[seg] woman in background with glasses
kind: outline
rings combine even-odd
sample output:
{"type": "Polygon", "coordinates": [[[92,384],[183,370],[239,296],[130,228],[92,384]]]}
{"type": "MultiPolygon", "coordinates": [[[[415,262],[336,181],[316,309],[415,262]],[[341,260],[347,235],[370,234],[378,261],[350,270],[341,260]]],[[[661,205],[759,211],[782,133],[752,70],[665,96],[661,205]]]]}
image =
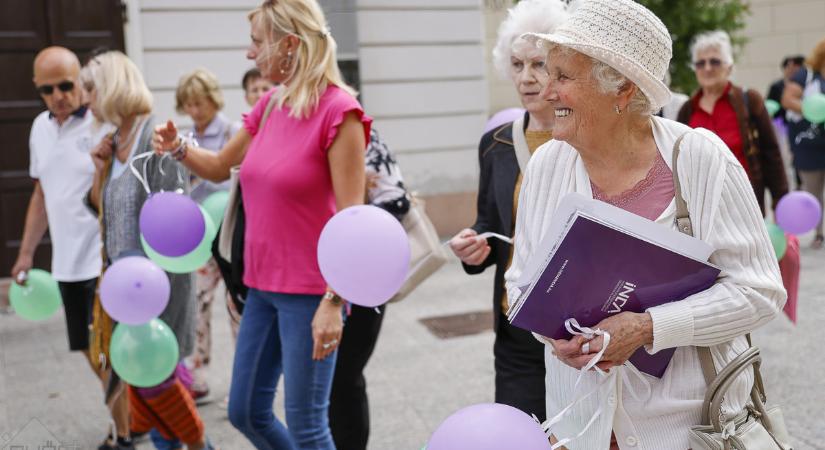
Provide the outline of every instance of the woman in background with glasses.
{"type": "Polygon", "coordinates": [[[694,128],[705,128],[717,134],[734,154],[747,173],[763,215],[765,214],[764,189],[769,188],[773,207],[788,190],[784,167],[777,140],[763,99],[757,91],[736,86],[730,80],[733,67],[732,45],[728,34],[723,31],[712,31],[698,35],[691,47],[693,66],[700,89],[681,108],[677,120],[694,128]]]}

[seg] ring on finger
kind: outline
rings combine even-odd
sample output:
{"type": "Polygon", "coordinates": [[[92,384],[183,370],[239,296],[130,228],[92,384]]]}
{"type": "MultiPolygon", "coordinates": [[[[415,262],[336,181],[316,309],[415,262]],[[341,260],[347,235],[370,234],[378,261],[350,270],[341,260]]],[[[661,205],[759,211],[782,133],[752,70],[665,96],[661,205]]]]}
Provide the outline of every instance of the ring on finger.
{"type": "Polygon", "coordinates": [[[581,348],[581,353],[584,354],[589,354],[590,352],[590,342],[588,341],[583,344],[581,348]]]}
{"type": "Polygon", "coordinates": [[[337,339],[333,339],[333,340],[327,343],[322,344],[323,349],[328,349],[334,345],[338,343],[338,341],[337,339]]]}

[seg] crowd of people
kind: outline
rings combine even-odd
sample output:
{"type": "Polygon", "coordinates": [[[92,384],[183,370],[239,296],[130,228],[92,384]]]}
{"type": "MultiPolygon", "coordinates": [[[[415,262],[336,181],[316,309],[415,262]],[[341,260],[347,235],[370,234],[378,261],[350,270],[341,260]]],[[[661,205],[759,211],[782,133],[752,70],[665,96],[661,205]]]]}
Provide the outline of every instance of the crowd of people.
{"type": "MultiPolygon", "coordinates": [[[[98,52],[82,66],[74,53],[60,46],[43,49],[34,60],[34,85],[48,108],[33,122],[30,140],[30,176],[36,181],[26,217],[20,252],[10,275],[23,284],[38,244],[48,228],[53,248],[52,270],[63,299],[70,351],[82,351],[100,382],[115,426],[98,449],[133,450],[136,436],[148,434],[157,449],[215,449],[197,407],[211,394],[206,375],[211,359],[211,316],[216,302],[227,309],[235,350],[229,396],[222,401],[231,422],[257,449],[365,449],[370,434],[365,370],[380,333],[384,311],[349,305],[323,280],[316,259],[318,237],[327,221],[340,209],[369,202],[402,221],[411,201],[394,157],[338,68],[335,42],[317,0],[267,0],[248,14],[251,40],[246,57],[256,64],[241,79],[249,112],[239,122],[221,112],[225,102],[217,77],[203,68],[182,76],[175,94],[175,109],[191,119],[190,129],[153,114],[153,98],[138,67],[121,51],[98,52]],[[221,269],[214,259],[193,274],[169,274],[172,295],[160,318],[174,331],[182,358],[171,376],[155,387],[135,387],[121,380],[106,359],[114,324],[95,293],[101,275],[117,259],[143,254],[139,226],[140,208],[153,192],[177,190],[200,202],[227,187],[232,170],[237,170],[245,218],[242,283],[249,289],[241,304],[228,292],[221,269]],[[284,379],[285,423],[275,416],[272,403],[280,379],[284,379]],[[129,169],[138,158],[147,161],[142,175],[129,169]]],[[[476,222],[450,239],[449,245],[469,275],[495,265],[492,308],[494,315],[495,400],[545,420],[571,404],[577,406],[553,428],[566,437],[577,436],[576,448],[688,449],[688,429],[697,423],[707,386],[696,348],[708,347],[718,371],[750,346],[744,335],[777,316],[787,297],[763,218],[790,189],[780,145],[787,137],[800,186],[821,200],[825,186],[825,133],[800,115],[804,96],[825,92],[825,39],[807,59],[793,55],[782,61],[783,79],[771,86],[768,96],[783,106],[772,118],[759,92],[733,84],[732,42],[726,32],[710,30],[696,37],[690,50],[699,89],[690,96],[673,96],[667,83],[672,50],[671,36],[664,24],[646,8],[629,0],[584,0],[575,10],[561,0],[523,0],[512,7],[499,29],[492,60],[501,76],[511,81],[525,110],[524,116],[485,133],[478,144],[479,181],[476,222]],[[554,341],[510,325],[507,310],[518,294],[515,283],[539,243],[561,198],[575,191],[676,230],[677,200],[684,198],[694,236],[715,247],[710,260],[726,274],[707,290],[642,312],[621,312],[595,326],[612,336],[608,346],[601,336],[554,341]],[[649,352],[677,349],[664,378],[616,376],[607,384],[594,372],[580,372],[595,354],[603,354],[597,368],[621,374],[630,355],[642,346],[649,352]],[[479,236],[487,231],[514,238],[513,244],[479,236]],[[578,386],[599,392],[588,399],[575,399],[578,386]],[[773,117],[787,124],[788,136],[777,135],[773,117]]],[[[754,377],[737,377],[721,409],[732,416],[746,408],[754,377]]],[[[824,244],[820,221],[812,246],[824,244]]]]}

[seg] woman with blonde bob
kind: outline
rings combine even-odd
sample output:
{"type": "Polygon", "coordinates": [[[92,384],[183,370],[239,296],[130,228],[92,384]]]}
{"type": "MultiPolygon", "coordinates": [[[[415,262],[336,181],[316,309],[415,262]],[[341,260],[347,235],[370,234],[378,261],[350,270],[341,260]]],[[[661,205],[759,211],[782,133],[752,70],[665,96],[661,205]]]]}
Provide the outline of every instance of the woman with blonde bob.
{"type": "MultiPolygon", "coordinates": [[[[164,161],[152,153],[152,134],[156,119],[151,115],[152,97],[137,67],[122,52],[110,51],[94,57],[81,72],[81,79],[90,99],[90,108],[98,120],[116,125],[117,129],[113,136],[105,138],[92,152],[96,173],[87,204],[100,215],[104,252],[104,268],[121,258],[129,256],[145,256],[140,241],[139,218],[141,207],[148,197],[147,186],[150,192],[188,190],[186,171],[168,158],[164,161]],[[142,170],[144,161],[135,161],[147,157],[144,181],[135,176],[128,167],[133,163],[142,170]]],[[[193,449],[212,448],[204,434],[204,427],[189,391],[190,378],[182,362],[168,379],[156,386],[146,388],[128,387],[132,432],[152,432],[152,438],[159,450],[180,448],[182,443],[193,449]]],[[[159,317],[171,328],[177,338],[181,357],[189,355],[193,351],[194,329],[196,312],[191,274],[170,274],[171,294],[168,305],[159,317]]],[[[110,333],[111,322],[96,320],[93,334],[97,339],[110,333]]],[[[96,304],[97,314],[104,314],[96,304]]]]}
{"type": "MultiPolygon", "coordinates": [[[[513,264],[504,277],[511,304],[519,294],[517,283],[528,259],[537,249],[561,199],[572,192],[603,201],[676,231],[675,179],[679,180],[695,236],[715,248],[709,260],[724,273],[708,290],[637,313],[626,311],[610,316],[597,324],[583,323],[610,335],[609,344],[603,349],[604,337],[573,336],[570,340],[541,339],[545,344],[547,407],[552,442],[584,449],[683,450],[690,447],[689,429],[698,423],[707,386],[699,361],[697,346],[707,347],[718,371],[750,346],[744,336],[779,314],[786,296],[762,216],[745,171],[724,143],[711,133],[652,115],[671,99],[663,80],[672,56],[671,36],[662,22],[646,8],[631,0],[586,0],[555,33],[527,35],[548,51],[549,82],[542,95],[554,108],[553,140],[541,147],[532,158],[524,176],[517,215],[513,264]],[[676,349],[661,379],[639,372],[627,359],[642,346],[650,354],[676,349]],[[582,370],[592,359],[605,374],[582,370]],[[672,166],[675,144],[679,143],[678,166],[672,166]]],[[[721,406],[726,418],[743,411],[749,399],[754,374],[750,370],[735,379],[721,406]]]]}
{"type": "Polygon", "coordinates": [[[154,144],[157,151],[170,153],[198,176],[216,182],[228,179],[231,167],[240,165],[240,185],[246,217],[244,256],[244,281],[249,289],[237,342],[229,404],[229,420],[259,449],[334,449],[327,416],[337,348],[343,330],[342,299],[326,286],[317,264],[317,242],[324,224],[340,209],[362,203],[365,196],[365,148],[369,139],[371,119],[365,115],[351,88],[344,83],[336,62],[336,45],[319,4],[314,0],[268,0],[249,14],[252,41],[247,53],[264,76],[280,86],[263,96],[245,119],[243,128],[217,153],[198,148],[179,136],[172,121],[155,129],[154,144]],[[283,373],[285,384],[285,406],[288,429],[275,418],[272,407],[277,383],[283,373]]]}

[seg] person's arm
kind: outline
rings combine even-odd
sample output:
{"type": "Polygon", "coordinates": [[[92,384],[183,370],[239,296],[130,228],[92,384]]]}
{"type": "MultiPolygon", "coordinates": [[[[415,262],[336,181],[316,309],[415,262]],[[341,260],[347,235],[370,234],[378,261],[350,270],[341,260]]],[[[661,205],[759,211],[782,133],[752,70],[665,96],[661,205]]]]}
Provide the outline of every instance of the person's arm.
{"type": "Polygon", "coordinates": [[[17,258],[11,270],[11,276],[17,281],[18,275],[22,272],[27,272],[32,268],[34,254],[37,247],[48,228],[48,219],[45,204],[45,198],[39,181],[35,180],[34,188],[30,200],[26,215],[24,229],[20,247],[17,258]]]}
{"type": "Polygon", "coordinates": [[[798,114],[802,114],[803,87],[797,83],[792,81],[786,82],[784,91],[783,91],[781,104],[783,108],[789,111],[792,111],[798,114]]]}
{"type": "Polygon", "coordinates": [[[788,184],[783,160],[770,116],[759,93],[753,90],[744,93],[750,96],[749,103],[751,110],[749,112],[750,118],[758,133],[758,143],[760,162],[764,182],[771,194],[773,209],[783,195],[788,194],[788,184]]]}
{"type": "MultiPolygon", "coordinates": [[[[363,204],[365,196],[365,160],[366,138],[359,114],[353,111],[346,114],[327,153],[337,210],[340,211],[350,206],[363,204]]],[[[319,305],[312,322],[313,340],[313,360],[323,360],[332,353],[340,342],[343,329],[341,305],[333,301],[323,300],[319,305]]]]}
{"type": "Polygon", "coordinates": [[[495,213],[494,196],[489,190],[492,179],[492,164],[485,160],[485,155],[493,144],[492,140],[483,138],[479,143],[478,162],[480,170],[477,200],[477,217],[475,222],[470,228],[466,228],[458,232],[449,242],[450,249],[461,261],[465,273],[472,275],[481,273],[496,261],[496,245],[489,245],[487,239],[475,237],[480,233],[488,231],[493,231],[490,222],[490,213],[495,213]]]}
{"type": "Polygon", "coordinates": [[[767,233],[760,210],[752,197],[752,188],[745,171],[730,158],[721,140],[709,131],[686,136],[682,149],[698,150],[694,146],[713,145],[718,148],[716,160],[699,163],[691,160],[685,168],[689,171],[692,186],[684,191],[697,236],[712,245],[715,250],[709,261],[722,269],[719,279],[708,289],[679,301],[664,304],[648,310],[653,320],[653,342],[648,351],[652,354],[663,349],[684,346],[711,346],[726,342],[750,332],[774,318],[781,311],[786,299],[786,293],[782,283],[776,258],[767,233]],[[706,192],[707,198],[719,199],[712,204],[703,205],[689,198],[690,192],[706,192]]]}
{"type": "MultiPolygon", "coordinates": [[[[194,174],[200,177],[213,182],[220,182],[229,178],[231,168],[238,165],[242,162],[252,137],[246,129],[242,128],[234,134],[222,149],[218,153],[205,149],[186,145],[184,158],[180,162],[194,174]]],[[[155,127],[153,139],[153,148],[158,153],[173,153],[181,147],[182,142],[178,134],[178,129],[170,119],[166,124],[162,124],[155,127]]]]}
{"type": "Polygon", "coordinates": [[[95,167],[95,172],[92,186],[87,196],[89,205],[96,212],[100,211],[101,203],[101,196],[106,168],[111,162],[113,155],[113,134],[106,134],[91,152],[92,161],[95,167]]]}
{"type": "MultiPolygon", "coordinates": [[[[712,346],[727,342],[750,332],[771,320],[780,313],[786,299],[775,255],[747,175],[718,137],[707,131],[688,134],[682,144],[683,155],[695,152],[701,155],[702,162],[686,161],[686,172],[679,171],[692,185],[683,190],[690,212],[691,221],[698,237],[712,245],[715,250],[708,261],[723,270],[716,283],[706,290],[679,300],[650,308],[644,313],[623,312],[609,317],[592,327],[609,332],[612,338],[598,366],[603,369],[622,364],[641,346],[652,355],[667,348],[694,346],[712,346]],[[692,192],[703,192],[706,199],[718,199],[712,203],[695,201],[688,195],[692,192]],[[696,146],[716,147],[702,149],[696,146]]],[[[579,337],[564,341],[553,341],[554,350],[564,363],[579,369],[602,348],[603,338],[599,336],[589,342],[590,353],[582,355],[581,347],[583,340],[579,337]]]]}

